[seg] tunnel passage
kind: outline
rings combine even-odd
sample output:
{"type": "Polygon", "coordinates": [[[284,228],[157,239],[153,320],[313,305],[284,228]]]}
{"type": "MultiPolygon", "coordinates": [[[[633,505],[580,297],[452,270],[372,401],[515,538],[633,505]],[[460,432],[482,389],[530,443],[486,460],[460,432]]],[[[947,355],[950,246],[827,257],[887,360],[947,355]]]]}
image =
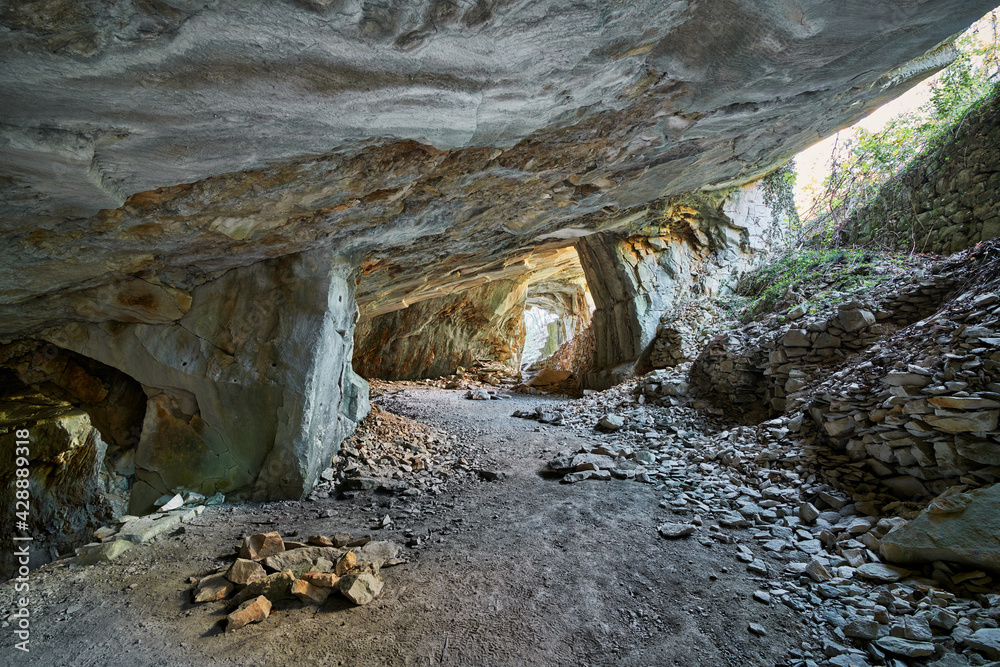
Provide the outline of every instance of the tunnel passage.
{"type": "MultiPolygon", "coordinates": [[[[135,480],[135,456],[146,407],[145,394],[137,381],[109,366],[42,341],[24,340],[0,346],[0,449],[11,454],[0,461],[0,486],[14,497],[16,449],[18,441],[29,443],[27,456],[29,509],[32,524],[38,528],[31,566],[54,560],[61,554],[72,553],[73,547],[89,542],[92,529],[127,512],[131,490],[135,480]],[[18,432],[30,434],[23,439],[18,432]]],[[[0,532],[12,534],[16,513],[7,511],[0,519],[0,532]]],[[[8,550],[0,561],[0,573],[6,575],[15,567],[8,550]]]]}

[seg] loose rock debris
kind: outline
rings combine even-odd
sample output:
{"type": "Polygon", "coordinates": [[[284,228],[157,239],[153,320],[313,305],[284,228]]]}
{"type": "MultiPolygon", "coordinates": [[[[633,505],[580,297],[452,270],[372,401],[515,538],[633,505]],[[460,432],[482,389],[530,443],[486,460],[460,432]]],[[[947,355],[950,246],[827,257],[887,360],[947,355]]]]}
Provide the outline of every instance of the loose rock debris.
{"type": "Polygon", "coordinates": [[[248,535],[236,548],[238,555],[234,562],[202,577],[192,577],[192,601],[196,603],[227,601],[228,608],[235,608],[227,617],[227,633],[249,624],[263,622],[272,611],[272,602],[297,599],[303,604],[319,606],[324,605],[332,594],[338,593],[355,605],[367,605],[380,595],[384,587],[380,572],[382,568],[407,562],[399,557],[402,547],[390,541],[371,541],[370,537],[354,539],[348,535],[338,534],[334,539],[324,536],[310,536],[308,544],[285,541],[277,531],[248,535]]]}

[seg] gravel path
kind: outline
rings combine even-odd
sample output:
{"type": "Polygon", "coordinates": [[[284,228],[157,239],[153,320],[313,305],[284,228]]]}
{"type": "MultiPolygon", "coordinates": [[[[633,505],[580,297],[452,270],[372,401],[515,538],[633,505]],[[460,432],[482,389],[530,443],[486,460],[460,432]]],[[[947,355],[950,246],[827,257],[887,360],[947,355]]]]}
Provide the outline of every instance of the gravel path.
{"type": "MultiPolygon", "coordinates": [[[[736,558],[736,546],[659,538],[656,527],[670,518],[653,486],[628,481],[561,483],[538,474],[547,460],[559,449],[574,449],[599,439],[509,416],[515,410],[562,403],[561,399],[518,395],[503,401],[467,401],[462,392],[412,387],[383,397],[382,406],[458,436],[456,452],[504,475],[499,481],[454,482],[442,495],[410,498],[362,493],[353,499],[232,505],[209,509],[183,532],[131,550],[113,562],[85,568],[55,564],[31,573],[32,617],[30,655],[14,650],[13,626],[0,631],[0,663],[15,665],[492,665],[779,665],[800,642],[804,620],[786,606],[755,602],[752,595],[761,585],[736,558]],[[404,531],[427,538],[419,549],[405,549],[409,563],[383,570],[385,593],[369,606],[351,608],[336,595],[320,609],[287,600],[266,621],[225,635],[223,603],[190,604],[188,577],[213,571],[228,559],[233,544],[246,534],[277,529],[287,539],[346,531],[405,542],[404,531]],[[389,529],[371,531],[371,525],[388,513],[395,521],[389,529]],[[764,625],[765,638],[748,632],[750,622],[764,625]]],[[[9,611],[14,583],[0,585],[0,605],[9,611]]]]}

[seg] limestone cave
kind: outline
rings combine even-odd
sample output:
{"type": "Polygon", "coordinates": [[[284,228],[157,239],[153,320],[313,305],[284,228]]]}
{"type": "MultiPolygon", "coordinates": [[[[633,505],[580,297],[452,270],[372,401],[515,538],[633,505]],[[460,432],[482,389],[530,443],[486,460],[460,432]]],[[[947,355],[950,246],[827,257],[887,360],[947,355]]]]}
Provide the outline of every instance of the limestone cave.
{"type": "Polygon", "coordinates": [[[0,482],[4,495],[0,525],[0,663],[12,665],[547,665],[958,667],[1000,664],[1000,53],[994,0],[636,0],[625,2],[526,0],[106,0],[0,0],[0,482]],[[902,167],[881,182],[864,160],[832,164],[864,195],[830,195],[823,214],[800,215],[792,201],[793,157],[932,80],[969,88],[969,67],[985,70],[975,100],[956,102],[939,83],[929,104],[952,115],[933,136],[924,124],[884,147],[902,167]],[[962,51],[984,15],[992,18],[989,50],[962,51]]]}

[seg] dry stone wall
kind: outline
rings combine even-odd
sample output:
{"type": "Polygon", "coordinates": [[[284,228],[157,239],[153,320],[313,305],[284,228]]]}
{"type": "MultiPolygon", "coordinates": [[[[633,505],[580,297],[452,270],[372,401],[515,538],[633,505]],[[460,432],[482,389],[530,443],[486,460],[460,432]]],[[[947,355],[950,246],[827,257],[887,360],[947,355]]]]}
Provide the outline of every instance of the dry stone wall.
{"type": "Polygon", "coordinates": [[[884,186],[875,201],[852,215],[841,232],[843,241],[850,244],[871,244],[896,250],[950,254],[1000,236],[1000,95],[995,94],[991,100],[969,115],[956,130],[954,137],[919,159],[917,163],[884,186]]]}
{"type": "Polygon", "coordinates": [[[840,302],[808,316],[799,305],[780,316],[792,322],[779,325],[776,316],[713,339],[692,366],[687,387],[651,379],[644,384],[644,392],[652,399],[686,394],[699,397],[755,423],[781,413],[805,416],[801,430],[879,479],[899,496],[921,496],[938,493],[962,481],[993,482],[1000,478],[1000,286],[1000,243],[994,242],[975,252],[971,249],[931,268],[929,275],[902,277],[868,293],[865,298],[840,302]]]}

